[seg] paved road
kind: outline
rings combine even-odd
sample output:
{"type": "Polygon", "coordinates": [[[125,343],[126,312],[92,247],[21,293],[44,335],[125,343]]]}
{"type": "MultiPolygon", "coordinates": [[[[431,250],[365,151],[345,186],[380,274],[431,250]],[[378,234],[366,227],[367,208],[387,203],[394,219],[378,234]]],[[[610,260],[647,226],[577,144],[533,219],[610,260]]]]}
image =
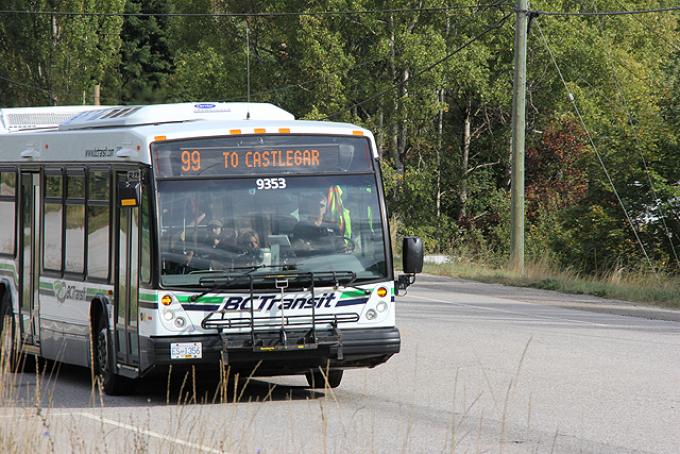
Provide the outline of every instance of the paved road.
{"type": "MultiPolygon", "coordinates": [[[[301,376],[253,381],[246,388],[228,392],[227,398],[241,403],[176,403],[181,390],[193,392],[193,385],[175,380],[168,400],[166,381],[144,381],[132,396],[100,400],[91,393],[89,375],[84,369],[62,366],[56,376],[36,382],[35,376],[19,375],[16,386],[6,386],[0,392],[18,394],[25,407],[0,409],[0,448],[9,446],[5,435],[11,431],[22,446],[35,449],[113,452],[137,450],[172,452],[371,452],[616,453],[680,453],[680,322],[619,315],[625,313],[675,320],[679,314],[667,311],[642,311],[634,305],[607,302],[593,297],[563,295],[545,291],[514,288],[425,276],[399,302],[398,322],[403,336],[403,352],[376,369],[347,372],[340,388],[329,393],[307,391],[301,376]],[[36,395],[42,396],[42,408],[33,404],[36,395]]],[[[206,384],[197,387],[198,398],[212,401],[215,382],[208,376],[206,384]]]]}

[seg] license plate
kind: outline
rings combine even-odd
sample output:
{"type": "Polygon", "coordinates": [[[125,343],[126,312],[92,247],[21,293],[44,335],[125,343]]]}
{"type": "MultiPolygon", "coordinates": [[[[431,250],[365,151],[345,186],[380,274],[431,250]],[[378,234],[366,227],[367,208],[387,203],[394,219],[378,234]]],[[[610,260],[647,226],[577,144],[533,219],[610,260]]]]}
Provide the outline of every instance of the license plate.
{"type": "Polygon", "coordinates": [[[196,343],[171,343],[170,353],[171,359],[198,359],[202,358],[202,343],[198,342],[196,343]]]}

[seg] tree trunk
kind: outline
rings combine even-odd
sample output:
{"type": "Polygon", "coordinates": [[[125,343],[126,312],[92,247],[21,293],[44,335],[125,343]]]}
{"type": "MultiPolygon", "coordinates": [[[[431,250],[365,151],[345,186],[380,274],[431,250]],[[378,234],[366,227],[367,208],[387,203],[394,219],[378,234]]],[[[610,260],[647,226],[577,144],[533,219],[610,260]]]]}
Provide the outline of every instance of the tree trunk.
{"type": "Polygon", "coordinates": [[[443,107],[444,99],[444,89],[442,88],[438,90],[438,100],[440,104],[440,107],[438,115],[437,135],[436,162],[437,173],[436,178],[436,215],[438,219],[441,217],[441,159],[443,139],[443,123],[444,111],[443,107]]]}
{"type": "Polygon", "coordinates": [[[405,157],[408,133],[408,113],[407,108],[404,104],[404,102],[408,97],[408,89],[407,85],[410,77],[410,70],[407,68],[402,71],[401,78],[401,88],[400,92],[401,106],[401,112],[400,131],[398,147],[398,155],[401,162],[405,161],[405,157]]]}
{"type": "Polygon", "coordinates": [[[378,112],[378,129],[376,137],[377,146],[380,158],[383,159],[383,149],[385,144],[384,141],[384,113],[382,107],[378,112]]]}
{"type": "Polygon", "coordinates": [[[464,110],[464,122],[462,142],[461,177],[460,188],[458,196],[460,209],[459,207],[458,222],[462,221],[466,215],[466,203],[468,196],[468,189],[467,182],[469,167],[469,161],[471,138],[471,101],[468,102],[464,110]]]}
{"type": "MultiPolygon", "coordinates": [[[[398,148],[398,96],[399,90],[395,87],[393,98],[392,115],[392,119],[390,127],[391,131],[390,149],[389,153],[395,167],[400,169],[400,164],[398,148]]],[[[396,62],[395,33],[394,17],[391,13],[390,18],[390,60],[391,80],[397,80],[396,62]]]]}

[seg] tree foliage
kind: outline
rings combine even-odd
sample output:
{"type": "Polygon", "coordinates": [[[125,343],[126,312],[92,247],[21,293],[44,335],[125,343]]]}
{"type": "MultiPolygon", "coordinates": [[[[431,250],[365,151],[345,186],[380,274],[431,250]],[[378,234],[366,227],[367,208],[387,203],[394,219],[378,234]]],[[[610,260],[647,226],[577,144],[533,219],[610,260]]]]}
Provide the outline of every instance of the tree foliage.
{"type": "MultiPolygon", "coordinates": [[[[317,2],[298,0],[62,0],[8,0],[5,9],[44,11],[92,11],[162,13],[273,13],[269,16],[94,16],[0,15],[0,103],[5,106],[89,103],[93,84],[101,84],[104,101],[114,104],[215,100],[273,102],[303,118],[356,122],[374,131],[380,150],[390,215],[401,234],[416,234],[424,237],[427,250],[473,255],[502,263],[507,259],[509,230],[510,120],[513,67],[513,21],[497,22],[512,11],[512,2],[479,2],[475,0],[325,0],[317,2]],[[368,11],[362,14],[317,14],[328,11],[368,11]]],[[[676,249],[680,249],[678,132],[680,128],[680,54],[676,14],[607,17],[536,17],[529,32],[527,98],[527,252],[532,256],[593,273],[617,267],[643,268],[645,260],[633,228],[656,268],[680,272],[676,249]],[[567,93],[571,95],[584,121],[583,125],[567,93]]],[[[530,5],[536,10],[577,12],[641,9],[636,0],[537,0],[530,5]]],[[[644,7],[662,6],[663,2],[651,0],[644,7]]]]}

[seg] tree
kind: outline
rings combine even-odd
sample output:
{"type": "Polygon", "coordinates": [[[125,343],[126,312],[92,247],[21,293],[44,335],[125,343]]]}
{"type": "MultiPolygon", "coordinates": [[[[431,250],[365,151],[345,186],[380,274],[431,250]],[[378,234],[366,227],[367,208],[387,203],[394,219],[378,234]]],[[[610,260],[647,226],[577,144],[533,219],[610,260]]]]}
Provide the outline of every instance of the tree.
{"type": "MultiPolygon", "coordinates": [[[[120,98],[123,103],[135,103],[158,102],[167,98],[168,94],[165,90],[168,77],[173,71],[173,59],[174,53],[170,45],[169,28],[170,22],[168,16],[126,16],[121,34],[123,45],[121,49],[121,61],[119,69],[121,81],[120,86],[120,98]]],[[[148,14],[166,14],[172,11],[173,2],[169,0],[127,0],[125,6],[125,12],[129,14],[141,13],[148,14]]]]}
{"type": "MultiPolygon", "coordinates": [[[[2,72],[3,79],[0,83],[0,103],[10,105],[82,104],[92,102],[91,93],[94,85],[104,83],[103,92],[107,92],[110,87],[105,84],[105,75],[112,72],[117,65],[117,53],[120,46],[119,36],[122,20],[119,16],[69,16],[40,14],[15,16],[7,15],[0,16],[0,56],[4,62],[2,72]]],[[[66,0],[58,3],[58,8],[49,0],[32,1],[14,0],[6,8],[41,12],[53,10],[82,11],[121,12],[124,0],[66,0]]]]}

